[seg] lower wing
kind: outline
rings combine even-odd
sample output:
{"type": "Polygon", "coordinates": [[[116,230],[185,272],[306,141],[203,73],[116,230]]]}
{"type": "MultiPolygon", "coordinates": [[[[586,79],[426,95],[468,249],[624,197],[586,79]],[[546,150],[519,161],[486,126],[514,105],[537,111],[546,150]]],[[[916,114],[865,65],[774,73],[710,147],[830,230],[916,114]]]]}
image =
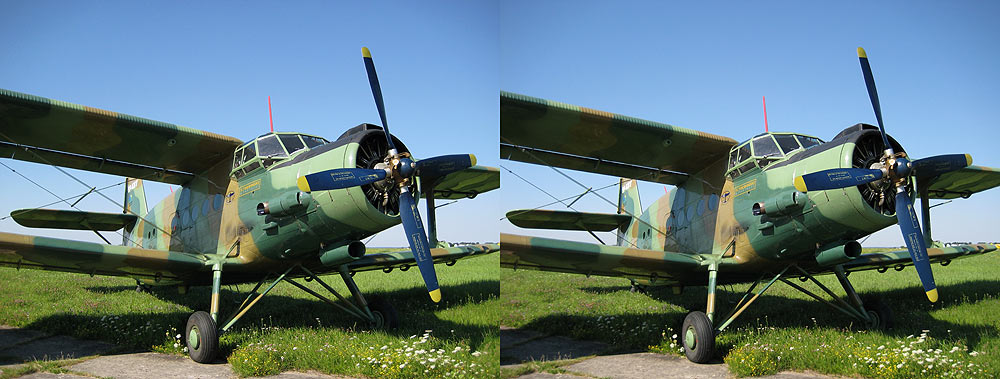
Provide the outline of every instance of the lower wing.
{"type": "Polygon", "coordinates": [[[628,278],[651,284],[667,284],[685,282],[693,275],[704,282],[704,274],[707,270],[698,255],[595,244],[501,233],[500,238],[501,267],[571,273],[628,278]]]}
{"type": "MultiPolygon", "coordinates": [[[[396,268],[404,271],[417,264],[410,250],[394,252],[369,254],[347,264],[349,269],[356,272],[380,269],[387,271],[396,268]]],[[[435,264],[445,263],[451,265],[458,260],[475,256],[493,253],[500,250],[500,246],[496,244],[484,244],[482,245],[465,245],[447,248],[434,248],[430,249],[433,260],[435,264]]]]}
{"type": "MultiPolygon", "coordinates": [[[[911,257],[907,250],[864,254],[844,264],[844,268],[848,271],[859,271],[875,269],[883,271],[891,267],[900,270],[904,267],[913,265],[911,257]]],[[[987,244],[971,244],[927,249],[928,257],[931,263],[949,264],[951,260],[965,258],[998,250],[999,245],[987,244]]]]}
{"type": "Polygon", "coordinates": [[[184,281],[195,274],[210,271],[201,255],[172,251],[146,249],[134,247],[120,246],[0,232],[0,266],[83,273],[93,275],[123,276],[153,280],[184,281]]]}

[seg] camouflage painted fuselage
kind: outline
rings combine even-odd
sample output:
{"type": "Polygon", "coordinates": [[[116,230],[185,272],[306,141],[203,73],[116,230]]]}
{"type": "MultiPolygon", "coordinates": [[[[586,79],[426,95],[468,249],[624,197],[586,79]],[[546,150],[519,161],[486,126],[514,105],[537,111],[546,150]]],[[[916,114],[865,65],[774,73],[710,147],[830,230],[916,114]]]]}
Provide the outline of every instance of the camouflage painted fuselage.
{"type": "MultiPolygon", "coordinates": [[[[299,176],[339,167],[356,167],[359,142],[367,138],[385,138],[381,130],[370,125],[361,125],[348,131],[337,140],[311,149],[299,150],[265,168],[256,169],[237,179],[231,172],[230,162],[219,163],[161,201],[145,214],[131,231],[127,244],[144,248],[227,256],[225,282],[238,282],[259,279],[261,271],[277,270],[300,262],[307,266],[320,267],[317,255],[322,250],[344,245],[364,238],[399,223],[398,216],[381,212],[370,203],[360,187],[301,194],[295,183],[299,176]],[[267,202],[273,208],[285,198],[302,198],[302,205],[288,211],[259,215],[257,209],[267,202]]],[[[142,195],[130,192],[130,196],[142,195]]]]}
{"type": "MultiPolygon", "coordinates": [[[[769,161],[762,169],[756,164],[741,174],[733,175],[737,170],[728,171],[725,158],[710,165],[646,208],[637,221],[630,224],[620,245],[636,248],[700,254],[723,258],[719,270],[730,273],[719,278],[724,282],[755,280],[764,272],[782,267],[774,262],[797,262],[803,267],[813,267],[817,265],[814,255],[823,247],[841,245],[894,224],[895,216],[876,211],[864,201],[857,187],[797,194],[792,179],[806,173],[837,167],[851,167],[856,142],[863,137],[877,136],[878,131],[859,125],[846,130],[831,141],[793,152],[782,159],[769,161]],[[754,204],[766,205],[777,199],[792,197],[794,192],[798,202],[783,213],[773,210],[765,214],[754,214],[754,204]]],[[[685,283],[704,281],[704,274],[693,272],[685,283]]],[[[625,195],[626,209],[633,200],[625,195]]]]}

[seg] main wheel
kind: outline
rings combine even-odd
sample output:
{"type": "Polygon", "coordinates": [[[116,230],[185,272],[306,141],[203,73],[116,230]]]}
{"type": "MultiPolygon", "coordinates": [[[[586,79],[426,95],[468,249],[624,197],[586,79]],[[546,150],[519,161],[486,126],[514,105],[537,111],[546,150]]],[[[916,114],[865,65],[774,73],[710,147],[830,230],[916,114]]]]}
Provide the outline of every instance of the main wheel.
{"type": "Polygon", "coordinates": [[[199,363],[208,363],[213,361],[216,357],[218,353],[218,336],[215,323],[209,314],[203,311],[196,311],[189,317],[186,328],[187,344],[188,349],[191,359],[199,363]]]}
{"type": "Polygon", "coordinates": [[[867,314],[871,320],[865,323],[866,328],[870,330],[888,330],[893,328],[893,317],[892,312],[888,305],[882,300],[879,298],[872,297],[863,300],[863,305],[867,314]]]}
{"type": "Polygon", "coordinates": [[[370,297],[368,303],[368,307],[375,319],[372,326],[377,329],[383,329],[390,330],[395,329],[398,325],[398,319],[396,310],[388,301],[380,297],[370,297]]]}
{"type": "Polygon", "coordinates": [[[714,329],[711,322],[705,313],[700,311],[694,311],[687,314],[682,325],[680,336],[686,357],[691,361],[697,363],[706,363],[714,356],[714,329]]]}

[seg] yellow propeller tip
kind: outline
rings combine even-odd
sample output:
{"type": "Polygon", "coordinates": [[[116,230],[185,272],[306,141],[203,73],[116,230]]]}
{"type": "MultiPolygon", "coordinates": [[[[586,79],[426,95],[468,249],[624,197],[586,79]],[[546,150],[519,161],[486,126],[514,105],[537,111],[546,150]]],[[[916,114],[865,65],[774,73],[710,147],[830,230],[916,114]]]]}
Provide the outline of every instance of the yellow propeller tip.
{"type": "Polygon", "coordinates": [[[363,57],[366,58],[371,58],[371,54],[368,48],[367,47],[363,47],[362,49],[363,57]]]}
{"type": "Polygon", "coordinates": [[[432,301],[436,303],[440,302],[441,298],[441,293],[440,289],[436,289],[434,290],[429,292],[432,301]]]}
{"type": "Polygon", "coordinates": [[[933,289],[929,291],[926,291],[926,294],[929,300],[933,303],[937,301],[938,299],[938,293],[936,288],[933,289]]]}
{"type": "Polygon", "coordinates": [[[866,52],[865,51],[862,47],[858,47],[857,51],[859,59],[860,58],[867,58],[866,52]]]}
{"type": "Polygon", "coordinates": [[[972,165],[973,160],[970,154],[965,154],[966,159],[967,161],[967,165],[972,165]]]}
{"type": "Polygon", "coordinates": [[[469,154],[471,163],[471,166],[475,166],[477,164],[477,160],[474,154],[469,154]]]}
{"type": "Polygon", "coordinates": [[[808,190],[806,186],[802,177],[803,176],[799,176],[794,178],[794,185],[797,190],[804,193],[808,190]]]}
{"type": "Polygon", "coordinates": [[[297,185],[300,190],[306,192],[311,192],[311,190],[308,181],[305,176],[302,176],[297,179],[297,185]]]}

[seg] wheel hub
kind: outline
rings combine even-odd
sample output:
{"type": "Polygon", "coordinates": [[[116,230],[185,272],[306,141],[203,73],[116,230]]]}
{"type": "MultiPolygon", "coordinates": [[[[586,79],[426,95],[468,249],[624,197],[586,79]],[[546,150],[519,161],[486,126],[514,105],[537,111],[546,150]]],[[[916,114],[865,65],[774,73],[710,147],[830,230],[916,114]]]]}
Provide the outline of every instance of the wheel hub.
{"type": "Polygon", "coordinates": [[[685,346],[688,348],[693,350],[697,345],[697,340],[696,333],[693,327],[689,327],[686,331],[684,336],[685,340],[685,346]]]}
{"type": "Polygon", "coordinates": [[[197,327],[192,327],[188,334],[187,345],[193,350],[198,349],[200,343],[199,332],[197,327]]]}

